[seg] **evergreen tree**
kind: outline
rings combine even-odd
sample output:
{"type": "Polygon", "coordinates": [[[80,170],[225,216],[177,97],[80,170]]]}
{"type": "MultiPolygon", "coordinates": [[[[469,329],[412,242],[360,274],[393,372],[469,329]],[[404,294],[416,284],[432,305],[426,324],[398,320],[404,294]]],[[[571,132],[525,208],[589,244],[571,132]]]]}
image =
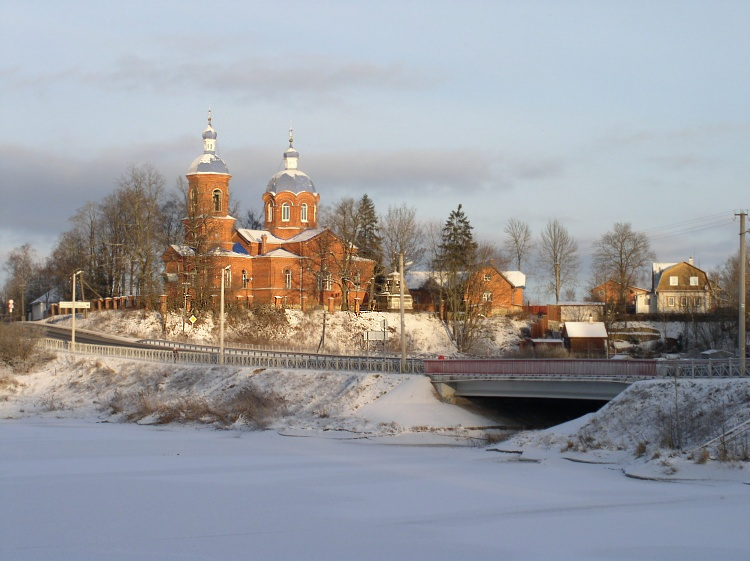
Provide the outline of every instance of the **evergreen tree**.
{"type": "Polygon", "coordinates": [[[438,259],[438,264],[440,268],[454,275],[461,271],[467,271],[473,267],[476,257],[476,252],[478,245],[473,236],[473,228],[462,209],[463,205],[459,204],[456,210],[451,212],[442,230],[438,259]]]}
{"type": "Polygon", "coordinates": [[[434,264],[435,275],[439,280],[441,299],[444,303],[446,316],[459,351],[466,352],[471,348],[478,332],[480,316],[479,307],[467,305],[467,295],[480,267],[478,245],[474,239],[471,225],[459,204],[458,208],[450,214],[442,230],[437,258],[434,264]]]}
{"type": "Polygon", "coordinates": [[[364,194],[358,203],[357,211],[359,226],[355,243],[358,247],[358,254],[362,257],[372,259],[380,263],[382,256],[382,239],[379,233],[379,229],[378,218],[373,201],[367,194],[364,194]]]}

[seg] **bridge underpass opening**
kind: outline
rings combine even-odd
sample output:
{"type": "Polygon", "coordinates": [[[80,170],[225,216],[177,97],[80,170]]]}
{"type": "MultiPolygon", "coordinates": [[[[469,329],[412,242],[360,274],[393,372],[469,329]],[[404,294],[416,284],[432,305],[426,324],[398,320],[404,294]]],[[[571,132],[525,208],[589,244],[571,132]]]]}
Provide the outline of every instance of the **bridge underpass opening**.
{"type": "Polygon", "coordinates": [[[523,397],[463,397],[458,401],[476,412],[498,421],[498,425],[511,427],[517,430],[542,429],[551,427],[580,417],[586,414],[598,411],[606,404],[607,400],[533,398],[523,397]]]}

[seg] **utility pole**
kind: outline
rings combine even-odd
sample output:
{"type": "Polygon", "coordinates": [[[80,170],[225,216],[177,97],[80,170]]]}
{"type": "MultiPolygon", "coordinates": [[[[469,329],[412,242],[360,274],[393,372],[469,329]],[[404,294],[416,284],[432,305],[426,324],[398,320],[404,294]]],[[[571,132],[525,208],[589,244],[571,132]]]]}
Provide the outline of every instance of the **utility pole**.
{"type": "Polygon", "coordinates": [[[71,339],[71,352],[75,352],[75,337],[76,315],[76,276],[84,273],[82,269],[73,273],[72,278],[72,316],[71,339]]]}
{"type": "Polygon", "coordinates": [[[399,252],[399,267],[400,307],[400,331],[401,341],[400,339],[401,347],[401,371],[402,373],[406,371],[406,348],[405,329],[404,306],[404,252],[399,252]]]}
{"type": "Polygon", "coordinates": [[[225,297],[225,279],[227,271],[231,270],[231,265],[228,265],[221,270],[221,286],[220,309],[220,339],[219,360],[219,364],[224,364],[224,319],[225,297]]]}
{"type": "Polygon", "coordinates": [[[739,346],[740,372],[743,377],[746,373],[746,288],[745,284],[746,268],[746,229],[745,222],[747,213],[743,211],[737,214],[740,218],[740,244],[739,267],[739,333],[738,338],[739,346]]]}

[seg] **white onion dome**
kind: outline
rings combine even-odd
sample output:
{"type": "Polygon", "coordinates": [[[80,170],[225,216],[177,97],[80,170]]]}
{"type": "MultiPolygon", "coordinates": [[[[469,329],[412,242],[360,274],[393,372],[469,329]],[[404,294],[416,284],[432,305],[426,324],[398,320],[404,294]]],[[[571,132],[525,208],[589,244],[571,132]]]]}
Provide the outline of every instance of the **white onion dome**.
{"type": "Polygon", "coordinates": [[[208,120],[208,124],[202,135],[204,146],[204,153],[193,161],[188,170],[188,175],[198,173],[230,174],[225,163],[220,157],[216,155],[216,142],[217,134],[215,130],[212,126],[212,119],[210,110],[209,109],[208,120]]]}
{"type": "Polygon", "coordinates": [[[299,152],[293,146],[293,141],[292,132],[290,128],[289,148],[284,153],[284,161],[285,169],[274,174],[271,178],[267,186],[266,192],[272,192],[276,193],[284,191],[289,191],[295,193],[304,192],[315,192],[315,187],[311,179],[305,173],[298,169],[299,152]]]}

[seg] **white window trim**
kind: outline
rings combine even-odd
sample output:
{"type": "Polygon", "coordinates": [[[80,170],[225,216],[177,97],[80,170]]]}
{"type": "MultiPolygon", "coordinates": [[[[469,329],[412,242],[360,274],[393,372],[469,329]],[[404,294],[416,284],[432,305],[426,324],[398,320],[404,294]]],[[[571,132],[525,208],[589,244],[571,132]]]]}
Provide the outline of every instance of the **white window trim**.
{"type": "Polygon", "coordinates": [[[670,286],[678,286],[678,277],[676,276],[669,276],[670,286]]]}
{"type": "Polygon", "coordinates": [[[281,218],[282,222],[288,222],[290,221],[291,213],[291,204],[287,202],[284,202],[281,207],[282,211],[281,214],[281,218]]]}

